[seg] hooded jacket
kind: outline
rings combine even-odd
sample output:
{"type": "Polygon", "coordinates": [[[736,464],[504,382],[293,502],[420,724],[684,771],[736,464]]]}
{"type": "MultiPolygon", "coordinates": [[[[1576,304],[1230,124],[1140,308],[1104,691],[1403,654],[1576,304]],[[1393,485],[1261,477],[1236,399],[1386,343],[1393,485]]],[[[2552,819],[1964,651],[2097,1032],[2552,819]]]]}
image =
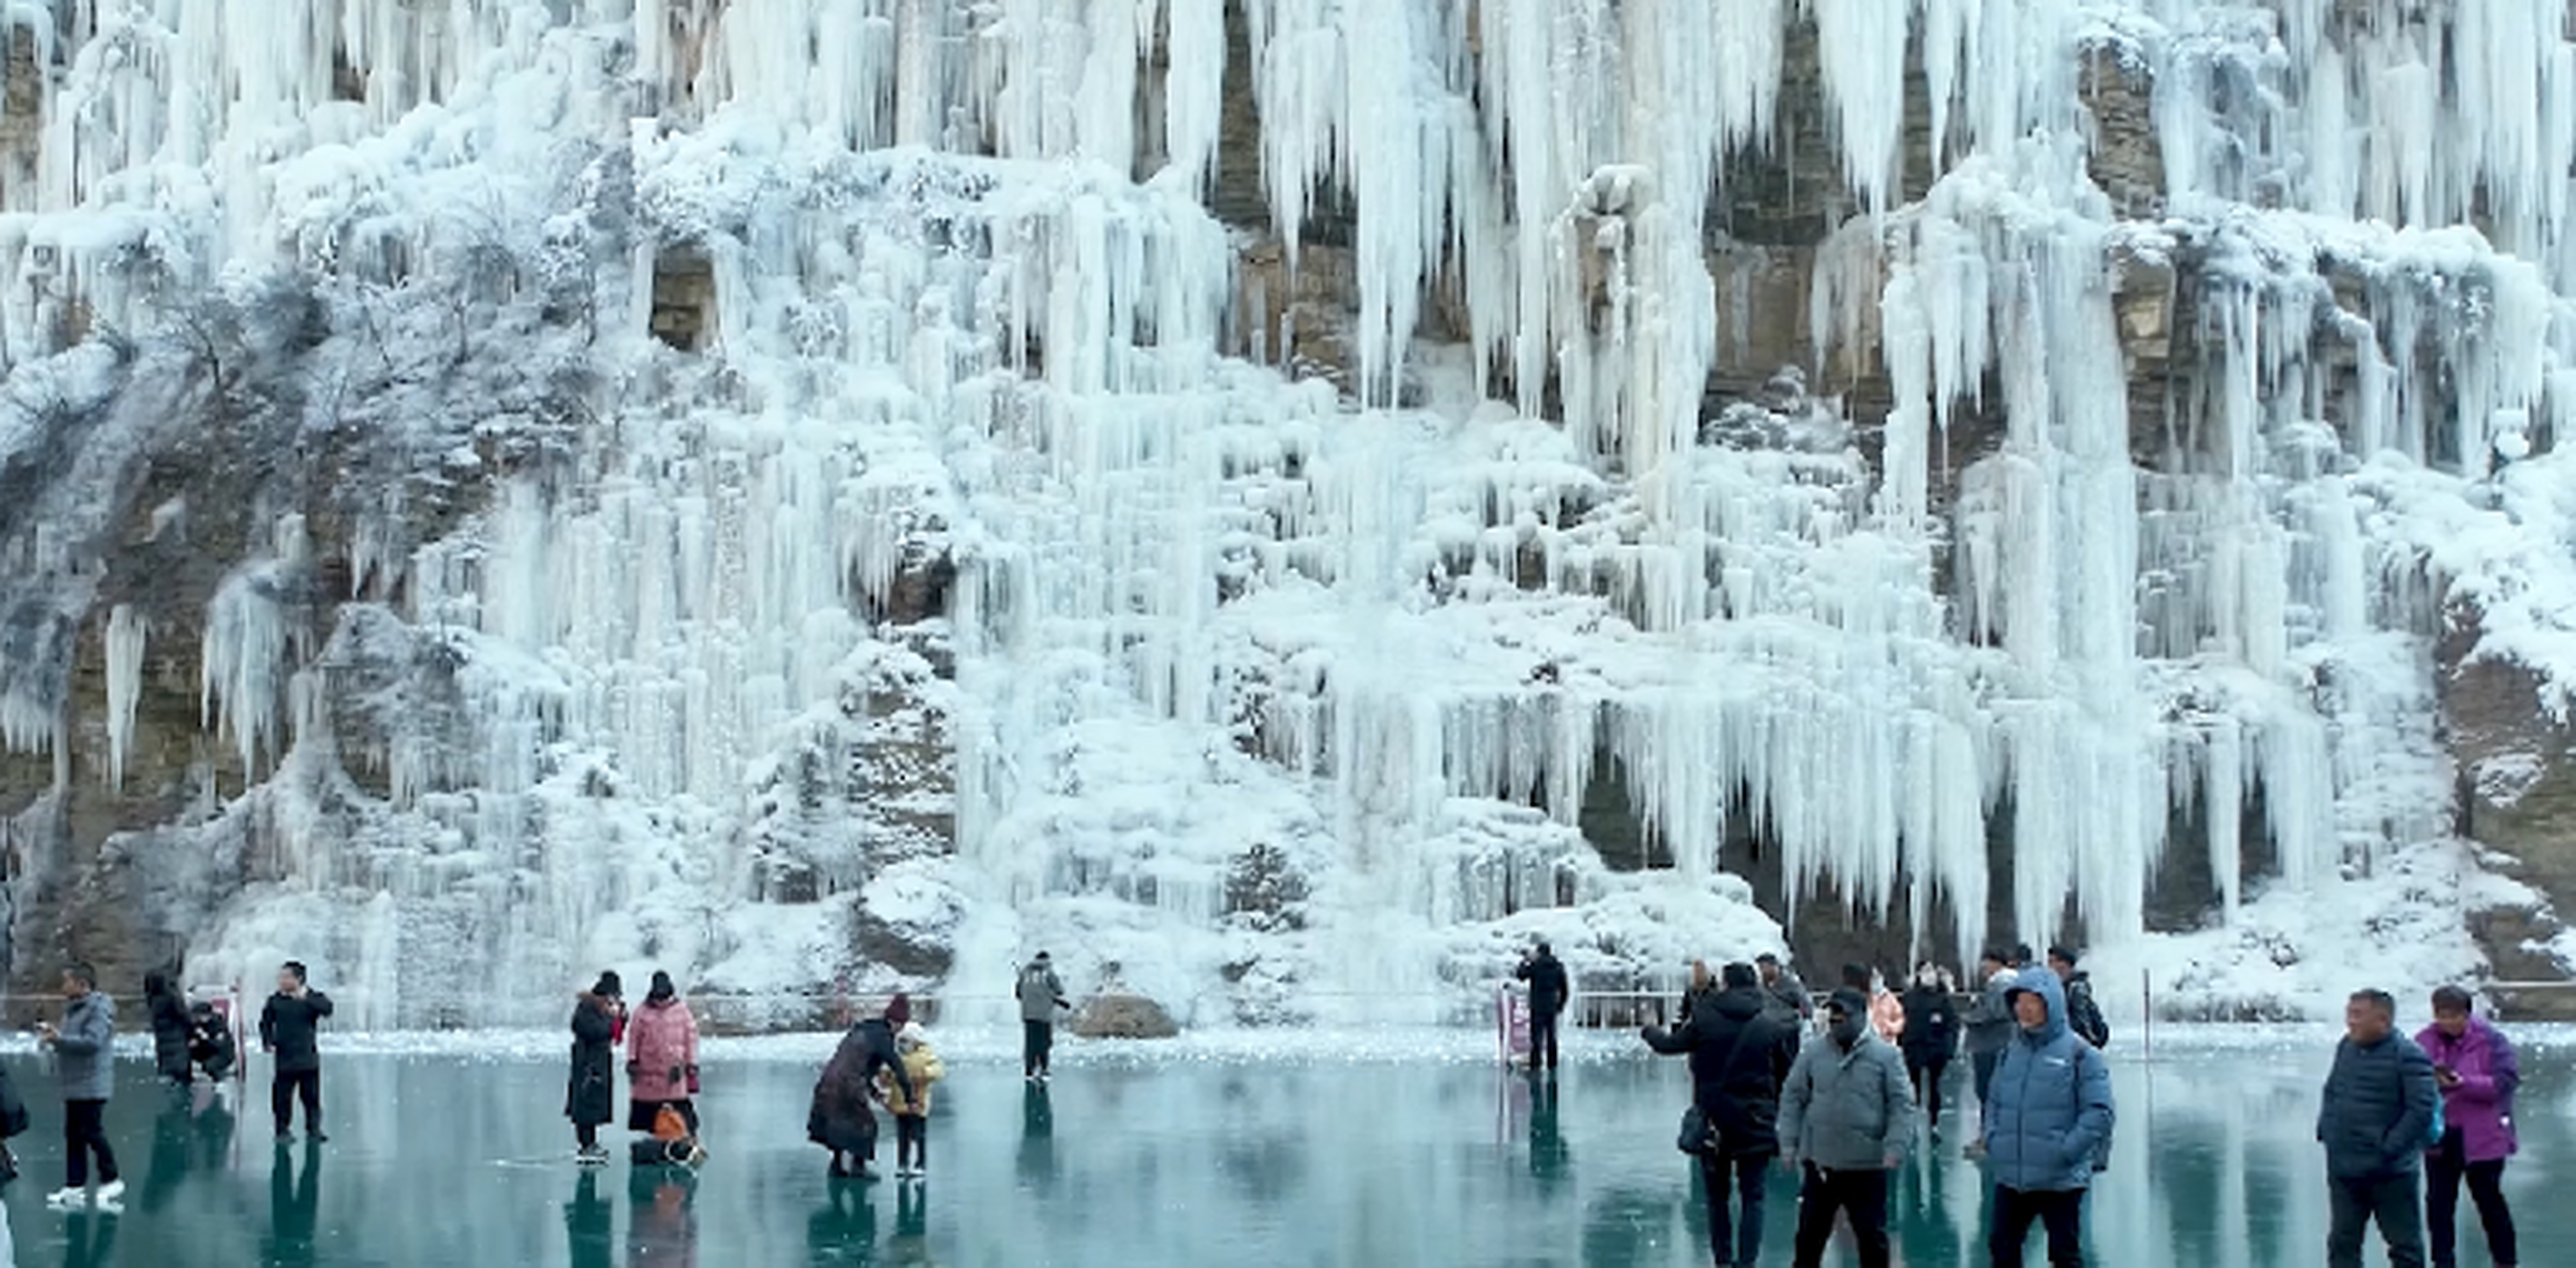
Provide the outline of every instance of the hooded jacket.
{"type": "Polygon", "coordinates": [[[1760,987],[1746,986],[1701,996],[1688,1021],[1677,1030],[1647,1029],[1642,1037],[1654,1051],[1669,1055],[1687,1053],[1694,1084],[1694,1101],[1719,1136],[1719,1154],[1730,1157],[1772,1155],[1781,1147],[1777,1125],[1781,1085],[1798,1050],[1800,1028],[1779,1016],[1777,1004],[1760,987]]]}
{"type": "Polygon", "coordinates": [[[2518,1056],[2510,1041],[2481,1017],[2472,1015],[2463,1034],[2456,1041],[2435,1026],[2424,1027],[2415,1040],[2435,1067],[2448,1067],[2460,1077],[2456,1085],[2438,1088],[2443,1101],[2446,1126],[2461,1131],[2466,1162],[2501,1161],[2519,1151],[2513,1118],[2515,1097],[2519,1084],[2518,1056]]]}
{"type": "MultiPolygon", "coordinates": [[[[1800,1049],[1781,1093],[1778,1132],[1784,1155],[1830,1170],[1882,1170],[1905,1151],[1911,1139],[1913,1106],[1910,1082],[1900,1055],[1864,1021],[1854,1042],[1847,1048],[1832,1034],[1810,1040],[1800,1049]]],[[[1841,992],[1836,999],[1862,1000],[1856,992],[1841,992]]]]}
{"type": "Polygon", "coordinates": [[[2329,1174],[2338,1179],[2381,1179],[2415,1171],[2420,1166],[2438,1090],[2425,1050],[2395,1030],[2373,1045],[2357,1044],[2348,1036],[2339,1042],[2320,1105],[2316,1133],[2326,1152],[2329,1174]]]}
{"type": "Polygon", "coordinates": [[[2014,1022],[2016,1032],[2002,1052],[1984,1124],[1988,1165],[1996,1185],[2020,1191],[2065,1191],[2089,1188],[2097,1158],[2106,1152],[2115,1121],[2112,1085],[2106,1059],[2069,1029],[2062,986],[2051,970],[2040,968],[2022,971],[2000,991],[2008,1016],[2017,997],[2033,993],[2046,1003],[2046,1018],[2038,1029],[2024,1029],[2014,1022]]]}
{"type": "Polygon", "coordinates": [[[613,1121],[614,1045],[622,1031],[611,1002],[595,994],[586,993],[578,997],[569,1025],[573,1038],[570,1056],[565,1114],[577,1125],[596,1126],[613,1121]]]}
{"type": "Polygon", "coordinates": [[[930,1110],[932,1085],[944,1078],[944,1064],[925,1039],[916,1037],[907,1048],[899,1036],[900,1067],[909,1080],[909,1091],[895,1079],[892,1066],[880,1076],[880,1093],[890,1113],[899,1117],[926,1116],[930,1110]]]}
{"type": "Polygon", "coordinates": [[[2019,979],[2011,970],[2002,970],[1984,983],[1976,1000],[1963,1018],[1966,1050],[1972,1055],[2000,1053],[2012,1044],[2017,1026],[2006,998],[2007,985],[2019,979]]]}
{"type": "Polygon", "coordinates": [[[632,1011],[627,1028],[629,1099],[636,1102],[665,1102],[689,1098],[687,1077],[696,1071],[698,1060],[698,1030],[688,1005],[675,995],[659,1000],[650,999],[632,1011]]]}
{"type": "Polygon", "coordinates": [[[108,995],[95,990],[68,1002],[53,1046],[62,1099],[69,1101],[110,1099],[113,1087],[114,1004],[108,995]]]}

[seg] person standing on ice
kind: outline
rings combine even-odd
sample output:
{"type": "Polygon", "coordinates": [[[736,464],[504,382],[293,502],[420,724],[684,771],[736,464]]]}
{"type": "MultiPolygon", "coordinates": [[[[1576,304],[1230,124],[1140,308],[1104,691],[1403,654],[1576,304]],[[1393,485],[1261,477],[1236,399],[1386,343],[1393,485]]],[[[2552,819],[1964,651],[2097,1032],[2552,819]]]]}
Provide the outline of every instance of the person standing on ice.
{"type": "MultiPolygon", "coordinates": [[[[2016,977],[2008,966],[2005,953],[1991,949],[1980,956],[1978,979],[1980,994],[1964,1018],[1965,1047],[1972,1063],[1972,1083],[1978,1103],[1981,1129],[1985,1122],[1994,1074],[2006,1048],[2010,1047],[2015,1031],[2014,1019],[2006,998],[2006,989],[2016,977]]],[[[1984,1157],[1985,1133],[1982,1129],[1964,1151],[1971,1158],[1984,1157]]]]}
{"type": "Polygon", "coordinates": [[[1932,1140],[1938,1143],[1941,1088],[1946,1068],[1958,1050],[1960,1029],[1953,985],[1942,970],[1927,962],[1916,969],[1913,983],[1902,999],[1905,1017],[1901,1045],[1914,1089],[1932,1140]]]}
{"type": "Polygon", "coordinates": [[[2033,968],[2016,975],[2003,991],[2016,1031],[1991,1080],[1992,1101],[1985,1107],[1983,1129],[1988,1171],[1994,1185],[1989,1249],[1994,1268],[2020,1268],[2033,1222],[2044,1225],[2051,1268],[2082,1268],[2081,1203],[2107,1154],[2116,1117],[2109,1068],[2099,1051],[2075,1036],[2066,1024],[2062,985],[2047,968],[2033,968]]]}
{"type": "Polygon", "coordinates": [[[895,1080],[891,1067],[880,1079],[879,1093],[896,1121],[898,1139],[896,1176],[919,1180],[927,1176],[927,1123],[932,1085],[944,1078],[944,1065],[928,1043],[926,1033],[920,1023],[907,1020],[897,1029],[896,1038],[900,1067],[908,1077],[909,1088],[895,1080]]]}
{"type": "Polygon", "coordinates": [[[845,1034],[819,1077],[809,1106],[808,1139],[831,1151],[830,1175],[834,1178],[876,1179],[867,1166],[873,1160],[878,1131],[870,1099],[876,1096],[879,1071],[887,1072],[906,1104],[918,1095],[895,1043],[897,1028],[908,1020],[908,1000],[899,994],[883,1015],[861,1021],[845,1034]]]}
{"type": "Polygon", "coordinates": [[[2330,1218],[2327,1268],[2360,1268],[2367,1228],[2377,1221],[2391,1268],[2424,1268],[2423,1215],[2418,1179],[2441,1094],[2427,1052],[2394,1028],[2394,1000],[2385,992],[2366,988],[2348,997],[2346,1035],[2339,1043],[2321,1100],[2315,1135],[2325,1150],[2329,1180],[2330,1218]]]}
{"type": "Polygon", "coordinates": [[[700,1130],[693,1099],[699,1089],[698,1030],[689,1006],[678,996],[673,979],[663,970],[653,972],[646,1001],[630,1016],[626,1037],[630,1106],[627,1124],[630,1131],[652,1134],[660,1110],[667,1105],[679,1114],[693,1136],[700,1130]]]}
{"type": "Polygon", "coordinates": [[[274,1056],[271,1104],[277,1137],[282,1144],[290,1138],[294,1102],[300,1095],[309,1142],[317,1144],[328,1141],[320,1122],[320,1065],[318,1049],[318,1025],[333,1013],[333,1004],[325,994],[309,989],[307,967],[299,961],[287,961],[278,972],[277,990],[265,1004],[258,1026],[263,1048],[274,1056]]]}
{"type": "Polygon", "coordinates": [[[1756,965],[1763,987],[1778,1006],[1803,1023],[1813,1017],[1813,1002],[1809,990],[1798,974],[1784,966],[1776,954],[1765,952],[1756,957],[1756,965]]]}
{"type": "Polygon", "coordinates": [[[1856,1239],[1860,1268],[1887,1268],[1890,1256],[1888,1221],[1889,1173],[1898,1165],[1911,1140],[1913,1104],[1900,1054],[1872,1031],[1869,996],[1848,986],[1835,992],[1826,1006],[1826,1037],[1803,1045],[1782,1090],[1779,1126],[1783,1162],[1803,1175],[1793,1261],[1797,1268],[1820,1268],[1838,1211],[1846,1217],[1856,1239]]]}
{"type": "Polygon", "coordinates": [[[1515,978],[1528,983],[1530,1018],[1530,1069],[1534,1073],[1543,1068],[1552,1074],[1558,1067],[1558,1021],[1570,997],[1570,982],[1564,965],[1553,954],[1549,943],[1541,939],[1523,957],[1515,971],[1515,978]]]}
{"type": "Polygon", "coordinates": [[[2432,993],[2433,1022],[2415,1037],[2431,1062],[2444,1108],[2445,1133],[2439,1146],[2427,1155],[2427,1211],[2431,1261],[2435,1268],[2454,1268],[2458,1190],[2464,1177],[2481,1222],[2491,1261],[2499,1268],[2511,1268],[2518,1263],[2517,1233],[2500,1181],[2508,1159],[2518,1150],[2513,1104],[2519,1084],[2518,1058],[2513,1044],[2487,1021],[2473,1015],[2473,998],[2464,988],[2446,985],[2432,993]]]}
{"type": "Polygon", "coordinates": [[[65,1109],[66,1185],[48,1197],[49,1206],[70,1207],[89,1201],[101,1207],[113,1206],[124,1192],[115,1157],[104,1131],[104,1111],[113,1089],[114,1003],[95,987],[95,972],[85,963],[73,963],[62,974],[61,988],[66,1004],[61,1025],[39,1023],[40,1046],[53,1051],[65,1109]],[[94,1196],[88,1192],[89,1166],[95,1158],[100,1185],[94,1196]]]}
{"type": "Polygon", "coordinates": [[[1706,1195],[1713,1262],[1719,1267],[1756,1264],[1760,1255],[1766,1168],[1779,1151],[1778,1118],[1781,1086],[1799,1049],[1800,1026],[1781,1015],[1777,1000],[1761,989],[1752,965],[1731,962],[1721,970],[1721,991],[1695,1005],[1688,1022],[1676,1031],[1650,1026],[1640,1036],[1653,1051],[1668,1055],[1688,1053],[1694,1105],[1707,1131],[1696,1152],[1706,1195]],[[1730,1220],[1730,1201],[1739,1206],[1730,1220]]]}
{"type": "Polygon", "coordinates": [[[156,1071],[180,1089],[193,1084],[194,1064],[190,1054],[190,1022],[187,1004],[166,971],[154,970],[146,974],[144,986],[147,1012],[153,1031],[156,1071]]]}
{"type": "Polygon", "coordinates": [[[614,1047],[622,1040],[626,1017],[621,980],[614,971],[603,972],[592,990],[579,996],[569,1024],[573,1036],[565,1113],[575,1127],[578,1160],[585,1165],[606,1165],[610,1153],[598,1142],[598,1128],[614,1120],[614,1047]]]}
{"type": "Polygon", "coordinates": [[[1902,1003],[1886,986],[1880,974],[1866,964],[1845,964],[1842,973],[1842,988],[1859,992],[1868,1002],[1867,1020],[1879,1039],[1892,1047],[1900,1041],[1905,1021],[1902,1003]]]}
{"type": "Polygon", "coordinates": [[[1015,990],[1023,1024],[1024,1077],[1031,1083],[1044,1083],[1050,1076],[1053,1026],[1057,1011],[1071,1007],[1047,952],[1041,950],[1020,970],[1015,990]]]}
{"type": "Polygon", "coordinates": [[[1718,989],[1716,977],[1704,960],[1692,960],[1688,984],[1679,1002],[1676,1015],[1679,1024],[1688,1024],[1696,1009],[1713,1001],[1718,989]]]}
{"type": "Polygon", "coordinates": [[[2089,975],[2077,969],[2077,956],[2071,948],[2059,943],[2048,951],[2048,966],[2059,978],[2066,994],[2070,1026],[2078,1035],[2097,1048],[2106,1048],[2111,1038],[2110,1027],[2094,997],[2089,975]]]}

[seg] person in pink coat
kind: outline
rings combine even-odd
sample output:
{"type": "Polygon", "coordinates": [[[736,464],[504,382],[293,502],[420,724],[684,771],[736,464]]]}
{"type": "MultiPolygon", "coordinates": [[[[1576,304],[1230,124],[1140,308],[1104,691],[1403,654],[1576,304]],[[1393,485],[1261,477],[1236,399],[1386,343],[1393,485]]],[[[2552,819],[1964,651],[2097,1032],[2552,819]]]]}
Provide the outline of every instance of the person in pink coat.
{"type": "Polygon", "coordinates": [[[626,1031],[630,1093],[629,1130],[650,1133],[659,1109],[668,1104],[680,1114],[693,1135],[699,1128],[693,1101],[699,1085],[698,1036],[695,1020],[667,972],[657,970],[652,974],[650,990],[642,1006],[634,1010],[626,1031]]]}
{"type": "Polygon", "coordinates": [[[2492,1262],[2500,1268],[2510,1268],[2519,1262],[2514,1222],[2500,1184],[2507,1159],[2519,1149],[2512,1117],[2519,1080],[2518,1060],[2511,1042],[2484,1019],[2474,1016],[2472,995],[2458,986],[2443,986],[2431,995],[2435,1021],[2419,1033],[2415,1040],[2431,1060],[2444,1111],[2445,1133],[2441,1144],[2427,1154],[2429,1248],[2434,1268],[2451,1268],[2455,1263],[2455,1225],[2460,1181],[2465,1178],[2481,1222],[2492,1262]]]}

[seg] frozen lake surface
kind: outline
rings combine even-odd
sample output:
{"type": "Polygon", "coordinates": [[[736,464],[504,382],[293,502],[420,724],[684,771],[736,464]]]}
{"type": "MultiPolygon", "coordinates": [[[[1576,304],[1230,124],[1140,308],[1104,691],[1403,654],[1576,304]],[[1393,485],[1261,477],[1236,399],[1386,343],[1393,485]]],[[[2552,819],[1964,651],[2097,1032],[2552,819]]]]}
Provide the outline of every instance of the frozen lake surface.
{"type": "MultiPolygon", "coordinates": [[[[1046,1094],[1024,1087],[996,1035],[961,1040],[933,1113],[933,1179],[919,1187],[830,1181],[801,1128],[821,1036],[713,1044],[703,1097],[713,1161],[693,1181],[615,1166],[587,1174],[571,1163],[561,1064],[541,1036],[343,1042],[325,1058],[330,1145],[273,1147],[260,1062],[245,1105],[171,1099],[128,1060],[109,1124],[131,1187],[120,1215],[48,1212],[41,1198],[60,1181],[59,1112],[49,1071],[21,1049],[4,1057],[36,1110],[36,1128],[16,1142],[24,1173],[5,1198],[17,1263],[28,1265],[541,1265],[554,1266],[916,1264],[1009,1268],[1031,1265],[1694,1265],[1707,1263],[1695,1176],[1670,1143],[1687,1087],[1681,1061],[1644,1059],[1625,1037],[1585,1035],[1552,1100],[1485,1063],[1479,1036],[1454,1032],[1358,1039],[1296,1034],[1208,1038],[1154,1051],[1070,1045],[1046,1094]]],[[[2154,1063],[2115,1043],[2122,1124],[2115,1161],[2090,1209],[2094,1262],[2124,1268],[2288,1268],[2320,1262],[2325,1223],[2321,1161],[2308,1136],[2331,1033],[2243,1031],[2160,1036],[2154,1063]]],[[[2576,1206],[2547,1199],[2574,1175],[2576,1087],[2556,1036],[2527,1062],[2523,1154],[2507,1175],[2529,1242],[2576,1245],[2576,1206]]],[[[1983,1263],[1980,1175],[1950,1140],[1910,1161],[1897,1185],[1899,1262],[1917,1267],[1983,1263]]],[[[1775,1176],[1767,1258],[1785,1262],[1794,1201],[1786,1174],[1775,1176]]],[[[2461,1264],[2488,1263],[2472,1231],[2461,1264]]]]}

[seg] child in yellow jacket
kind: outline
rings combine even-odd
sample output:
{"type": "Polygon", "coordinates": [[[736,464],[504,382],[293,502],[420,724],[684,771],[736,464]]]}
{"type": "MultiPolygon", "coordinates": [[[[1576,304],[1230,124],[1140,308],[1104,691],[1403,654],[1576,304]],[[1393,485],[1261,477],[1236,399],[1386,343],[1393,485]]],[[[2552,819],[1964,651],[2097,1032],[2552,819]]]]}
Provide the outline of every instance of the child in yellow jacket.
{"type": "Polygon", "coordinates": [[[907,1021],[897,1033],[897,1048],[914,1091],[908,1099],[889,1071],[881,1077],[882,1098],[896,1121],[898,1139],[896,1176],[913,1180],[926,1177],[927,1146],[926,1132],[931,1086],[944,1076],[944,1066],[929,1046],[920,1023],[907,1021]]]}

